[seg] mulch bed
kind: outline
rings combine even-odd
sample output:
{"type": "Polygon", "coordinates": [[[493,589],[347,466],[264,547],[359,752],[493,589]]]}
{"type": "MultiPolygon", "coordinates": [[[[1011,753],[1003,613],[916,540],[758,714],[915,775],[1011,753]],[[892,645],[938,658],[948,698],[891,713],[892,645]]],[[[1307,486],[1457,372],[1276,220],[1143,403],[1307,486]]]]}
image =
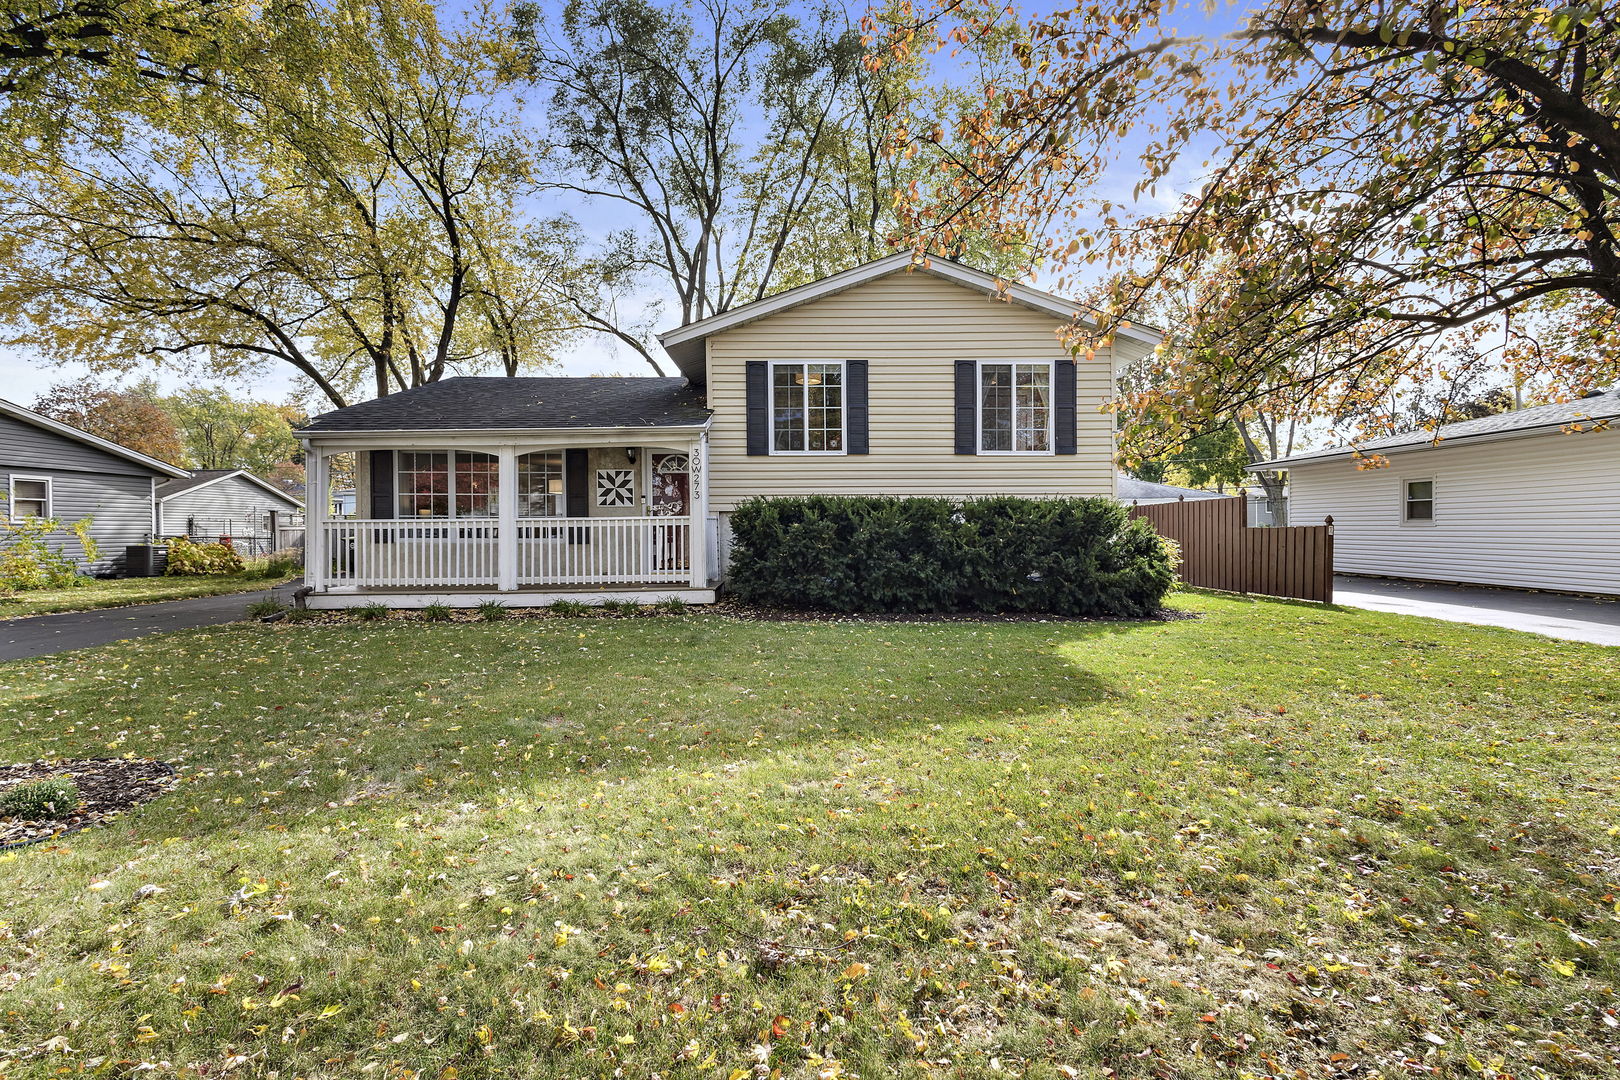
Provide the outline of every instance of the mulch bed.
{"type": "Polygon", "coordinates": [[[116,759],[81,759],[6,765],[0,765],[0,791],[19,783],[61,776],[71,778],[78,787],[83,801],[73,812],[50,820],[31,821],[0,817],[0,848],[22,846],[103,823],[120,812],[150,801],[172,790],[178,782],[174,768],[163,761],[116,759]]]}
{"type": "Polygon", "coordinates": [[[723,599],[704,609],[720,615],[743,620],[794,622],[820,621],[888,623],[1120,623],[1151,621],[1176,621],[1199,618],[1198,613],[1161,607],[1154,615],[1144,617],[1108,616],[1085,617],[1034,613],[919,613],[839,612],[761,607],[732,600],[723,599]]]}
{"type": "MultiPolygon", "coordinates": [[[[944,623],[1075,623],[1168,622],[1200,618],[1196,612],[1165,608],[1148,617],[1088,617],[1027,613],[923,613],[839,612],[761,607],[724,598],[711,605],[695,605],[672,613],[644,605],[633,612],[603,610],[592,605],[588,611],[564,614],[541,607],[513,607],[506,609],[503,620],[646,618],[688,614],[708,614],[739,620],[777,622],[944,623]]],[[[368,622],[352,610],[305,611],[261,621],[289,624],[329,625],[368,622]]],[[[428,622],[418,609],[393,609],[385,616],[368,620],[379,622],[428,622]]],[[[463,623],[486,621],[474,609],[455,609],[445,621],[463,623]]]]}

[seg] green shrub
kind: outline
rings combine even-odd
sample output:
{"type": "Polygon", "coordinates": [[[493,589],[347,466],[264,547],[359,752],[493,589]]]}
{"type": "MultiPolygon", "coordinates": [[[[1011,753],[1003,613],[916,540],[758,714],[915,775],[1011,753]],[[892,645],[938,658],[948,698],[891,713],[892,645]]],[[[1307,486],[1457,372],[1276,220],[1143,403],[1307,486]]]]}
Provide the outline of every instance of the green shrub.
{"type": "Polygon", "coordinates": [[[253,601],[247,605],[245,612],[248,618],[263,618],[284,613],[288,610],[288,605],[273,597],[268,597],[253,601]]]}
{"type": "MultiPolygon", "coordinates": [[[[78,560],[60,550],[53,550],[46,538],[61,529],[57,519],[25,517],[12,522],[7,516],[4,499],[0,497],[0,590],[13,591],[70,588],[88,584],[91,579],[80,573],[78,560]]],[[[96,544],[88,533],[93,520],[85,517],[68,528],[78,538],[86,563],[93,563],[99,555],[96,544]]]]}
{"type": "Polygon", "coordinates": [[[18,783],[0,793],[0,815],[23,820],[42,820],[65,816],[79,805],[81,798],[79,790],[73,780],[65,777],[52,777],[39,780],[18,783]]]}
{"type": "Polygon", "coordinates": [[[363,620],[374,620],[386,618],[391,611],[386,604],[376,601],[351,609],[356,617],[363,620]]]}
{"type": "Polygon", "coordinates": [[[452,617],[452,608],[447,604],[440,602],[435,602],[424,606],[419,610],[424,621],[437,622],[443,622],[450,621],[452,617]]]}
{"type": "Polygon", "coordinates": [[[591,610],[591,605],[579,601],[567,600],[558,600],[549,605],[549,609],[552,613],[566,617],[576,617],[589,614],[591,610]]]}
{"type": "Polygon", "coordinates": [[[182,535],[168,540],[168,556],[166,574],[177,576],[204,575],[226,575],[244,572],[245,564],[240,554],[231,546],[217,542],[199,544],[182,535]]]}
{"type": "Polygon", "coordinates": [[[477,605],[476,610],[477,615],[484,621],[496,621],[506,618],[509,613],[508,608],[503,603],[493,600],[488,600],[477,605]]]}
{"type": "Polygon", "coordinates": [[[656,611],[666,614],[680,614],[686,612],[689,605],[679,597],[670,596],[658,601],[653,606],[656,611]]]}
{"type": "Polygon", "coordinates": [[[302,560],[297,554],[278,553],[270,556],[259,572],[260,576],[266,579],[279,579],[293,576],[302,572],[302,560]]]}
{"type": "Polygon", "coordinates": [[[989,497],[960,503],[938,498],[815,496],[798,498],[756,498],[743,503],[732,516],[733,543],[729,582],[739,599],[762,605],[848,612],[1009,612],[1085,616],[1147,616],[1157,611],[1174,579],[1167,551],[1146,521],[1131,521],[1125,508],[1111,499],[989,497]]]}
{"type": "Polygon", "coordinates": [[[640,606],[637,602],[629,600],[623,600],[605,599],[600,606],[605,613],[623,616],[633,616],[639,614],[640,606]]]}

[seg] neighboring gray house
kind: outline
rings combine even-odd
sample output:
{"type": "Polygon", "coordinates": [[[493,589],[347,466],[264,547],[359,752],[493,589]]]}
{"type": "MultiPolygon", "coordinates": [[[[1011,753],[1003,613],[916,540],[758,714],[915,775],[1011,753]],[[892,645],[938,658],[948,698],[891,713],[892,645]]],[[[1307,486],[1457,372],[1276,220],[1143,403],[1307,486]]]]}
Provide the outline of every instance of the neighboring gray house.
{"type": "Polygon", "coordinates": [[[183,535],[200,542],[214,542],[228,537],[236,549],[244,555],[264,555],[283,546],[279,538],[295,525],[301,526],[302,502],[244,469],[198,470],[188,477],[165,480],[156,487],[158,535],[164,538],[183,535]]]}
{"type": "Polygon", "coordinates": [[[30,517],[56,518],[65,528],[51,539],[52,545],[81,557],[78,542],[65,527],[87,516],[92,519],[91,537],[101,549],[97,561],[82,568],[89,574],[112,575],[123,571],[126,546],[148,542],[156,529],[154,487],[160,480],[187,477],[186,471],[0,399],[0,494],[6,499],[1,511],[12,521],[30,517]]]}

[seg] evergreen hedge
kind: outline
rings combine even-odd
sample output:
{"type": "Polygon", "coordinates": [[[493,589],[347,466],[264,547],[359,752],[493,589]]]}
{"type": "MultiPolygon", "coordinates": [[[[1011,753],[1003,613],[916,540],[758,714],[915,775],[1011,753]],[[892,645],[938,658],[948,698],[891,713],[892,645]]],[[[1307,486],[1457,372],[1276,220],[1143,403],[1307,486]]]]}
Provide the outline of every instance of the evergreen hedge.
{"type": "Polygon", "coordinates": [[[1146,521],[1131,520],[1125,507],[1110,499],[988,497],[960,503],[942,498],[812,496],[749,499],[733,512],[729,586],[741,600],[766,606],[846,612],[1010,612],[1081,616],[1148,616],[1158,611],[1174,580],[1170,554],[1146,521]]]}

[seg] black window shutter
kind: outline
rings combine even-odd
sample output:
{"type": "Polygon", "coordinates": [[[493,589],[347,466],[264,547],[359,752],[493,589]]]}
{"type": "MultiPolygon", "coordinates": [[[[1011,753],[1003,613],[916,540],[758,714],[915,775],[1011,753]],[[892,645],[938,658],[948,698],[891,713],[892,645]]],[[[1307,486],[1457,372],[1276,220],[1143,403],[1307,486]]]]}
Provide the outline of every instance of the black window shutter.
{"type": "Polygon", "coordinates": [[[746,394],[746,453],[750,456],[768,455],[770,443],[770,410],[769,363],[764,361],[747,361],[746,366],[745,386],[746,394]]]}
{"type": "Polygon", "coordinates": [[[868,366],[866,359],[852,359],[845,362],[845,419],[847,430],[846,453],[864,455],[869,453],[868,366]]]}
{"type": "Polygon", "coordinates": [[[1059,360],[1055,366],[1054,408],[1053,417],[1055,429],[1054,450],[1058,455],[1073,455],[1077,453],[1077,365],[1073,357],[1059,360]]]}
{"type": "MultiPolygon", "coordinates": [[[[569,517],[588,517],[590,502],[589,450],[583,449],[566,449],[564,458],[565,515],[569,517]]],[[[590,544],[590,530],[586,528],[568,528],[566,540],[570,544],[590,544]]]]}
{"type": "Polygon", "coordinates": [[[589,517],[590,486],[588,449],[567,449],[565,453],[565,500],[566,517],[589,517]]]}
{"type": "Polygon", "coordinates": [[[369,456],[370,484],[370,516],[374,519],[393,519],[396,515],[395,492],[394,450],[372,450],[369,456]]]}
{"type": "Polygon", "coordinates": [[[955,366],[955,453],[959,455],[976,455],[978,442],[978,425],[976,391],[977,363],[971,360],[957,360],[955,366]]]}

